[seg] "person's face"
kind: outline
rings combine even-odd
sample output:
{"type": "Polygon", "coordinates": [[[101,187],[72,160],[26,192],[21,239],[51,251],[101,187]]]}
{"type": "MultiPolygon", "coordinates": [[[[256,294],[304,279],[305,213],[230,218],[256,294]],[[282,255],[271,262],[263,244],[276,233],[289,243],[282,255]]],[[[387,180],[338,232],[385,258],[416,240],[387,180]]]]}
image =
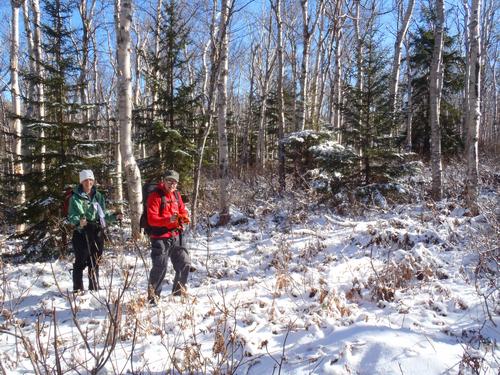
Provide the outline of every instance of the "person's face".
{"type": "Polygon", "coordinates": [[[84,192],[89,193],[91,190],[94,184],[94,180],[92,179],[86,179],[81,183],[83,188],[84,192]]]}
{"type": "Polygon", "coordinates": [[[177,182],[176,180],[171,178],[167,178],[166,180],[165,178],[165,186],[166,188],[169,192],[174,191],[175,191],[177,186],[177,182]]]}

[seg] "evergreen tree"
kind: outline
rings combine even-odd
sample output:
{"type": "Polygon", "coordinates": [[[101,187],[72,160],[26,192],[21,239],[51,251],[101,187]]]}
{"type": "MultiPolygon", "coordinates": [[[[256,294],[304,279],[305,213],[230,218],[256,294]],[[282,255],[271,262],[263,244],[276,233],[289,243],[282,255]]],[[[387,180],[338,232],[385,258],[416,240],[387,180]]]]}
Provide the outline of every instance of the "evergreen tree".
{"type": "Polygon", "coordinates": [[[380,41],[376,40],[376,35],[372,33],[367,36],[364,42],[365,46],[361,49],[364,55],[362,59],[363,85],[361,90],[356,86],[347,82],[344,86],[345,105],[341,107],[345,120],[341,131],[344,144],[356,150],[360,158],[359,169],[353,176],[357,176],[358,181],[367,184],[373,182],[390,180],[392,176],[396,175],[399,169],[397,151],[394,146],[397,140],[392,135],[391,108],[388,88],[390,62],[387,57],[389,53],[380,46],[380,41]]]}
{"type": "Polygon", "coordinates": [[[61,213],[64,197],[64,192],[69,184],[77,182],[78,171],[84,168],[93,168],[99,178],[105,170],[99,157],[105,142],[93,139],[91,143],[87,138],[89,127],[97,126],[94,121],[84,122],[83,109],[78,99],[80,68],[77,63],[75,48],[71,38],[78,38],[78,31],[71,27],[72,12],[77,8],[72,0],[46,0],[44,4],[44,17],[41,27],[44,38],[42,43],[43,57],[41,63],[45,73],[43,77],[26,76],[25,80],[32,80],[37,84],[42,84],[45,89],[45,117],[42,122],[39,118],[25,116],[23,120],[25,127],[24,137],[26,146],[26,151],[23,160],[28,167],[24,177],[27,188],[27,202],[22,214],[17,219],[29,225],[25,233],[29,238],[28,244],[39,246],[42,252],[34,254],[44,256],[53,254],[56,248],[65,249],[66,234],[61,236],[63,220],[61,213]],[[44,138],[39,137],[40,129],[44,129],[44,138]],[[44,170],[37,167],[44,164],[44,170]]]}
{"type": "Polygon", "coordinates": [[[160,33],[159,40],[160,46],[158,54],[150,52],[147,57],[152,68],[150,73],[147,77],[148,84],[152,86],[157,98],[156,102],[150,103],[146,108],[140,108],[135,111],[134,119],[140,130],[140,141],[146,144],[147,148],[150,152],[146,158],[140,161],[141,168],[147,179],[154,177],[160,171],[173,168],[180,172],[184,179],[188,177],[192,169],[194,148],[195,124],[200,120],[196,117],[198,100],[194,95],[195,82],[189,83],[185,81],[188,76],[187,67],[189,63],[189,56],[184,55],[190,43],[188,35],[190,30],[186,22],[181,16],[178,5],[175,0],[169,0],[164,3],[161,12],[160,33]]]}
{"type": "MultiPolygon", "coordinates": [[[[412,144],[415,151],[427,155],[430,151],[430,128],[428,119],[429,99],[429,81],[430,67],[434,42],[434,35],[432,30],[419,27],[413,37],[411,42],[410,59],[411,67],[414,77],[411,83],[412,87],[413,99],[412,111],[413,115],[412,144]]],[[[464,60],[459,51],[456,38],[449,35],[445,30],[443,57],[444,76],[441,103],[440,123],[441,127],[442,148],[444,153],[455,153],[463,147],[459,131],[462,119],[461,96],[464,79],[464,60]]]]}

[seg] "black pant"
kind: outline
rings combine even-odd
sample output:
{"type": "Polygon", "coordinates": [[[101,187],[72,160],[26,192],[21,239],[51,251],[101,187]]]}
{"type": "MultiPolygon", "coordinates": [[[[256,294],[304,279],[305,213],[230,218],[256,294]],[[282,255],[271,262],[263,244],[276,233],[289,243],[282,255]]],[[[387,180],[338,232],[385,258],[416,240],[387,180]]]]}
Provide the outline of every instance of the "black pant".
{"type": "Polygon", "coordinates": [[[84,290],[83,283],[83,270],[88,266],[89,290],[99,290],[99,262],[103,252],[104,244],[104,230],[97,224],[93,223],[89,223],[81,230],[75,230],[73,233],[72,243],[75,254],[75,262],[73,266],[73,291],[79,291],[84,290]]]}
{"type": "Polygon", "coordinates": [[[187,249],[179,245],[179,236],[165,239],[151,239],[152,251],[151,249],[152,267],[149,278],[149,287],[148,294],[150,299],[156,296],[160,296],[162,288],[162,283],[166,275],[168,260],[169,257],[174,267],[175,273],[172,291],[173,295],[179,295],[186,285],[190,267],[190,258],[187,249]]]}

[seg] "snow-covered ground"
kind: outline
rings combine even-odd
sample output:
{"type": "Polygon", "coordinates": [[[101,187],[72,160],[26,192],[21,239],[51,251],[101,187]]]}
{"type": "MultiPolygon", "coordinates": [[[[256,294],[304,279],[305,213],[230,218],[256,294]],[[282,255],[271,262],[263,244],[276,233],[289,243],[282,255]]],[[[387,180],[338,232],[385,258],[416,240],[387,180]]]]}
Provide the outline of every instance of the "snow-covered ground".
{"type": "MultiPolygon", "coordinates": [[[[71,259],[52,262],[20,264],[2,263],[0,271],[0,371],[6,374],[47,373],[121,373],[269,374],[499,374],[500,309],[498,296],[498,227],[488,214],[470,218],[456,202],[443,201],[436,205],[423,202],[367,210],[363,215],[340,216],[328,208],[316,205],[299,208],[285,198],[270,205],[256,204],[252,215],[233,213],[239,224],[199,231],[188,239],[195,270],[190,276],[188,297],[170,297],[171,264],[161,301],[155,308],[145,303],[146,282],[150,265],[149,250],[146,241],[136,244],[126,241],[129,233],[113,228],[114,244],[108,246],[101,269],[101,280],[104,290],[71,297],[71,259]]],[[[2,252],[12,252],[17,244],[2,237],[2,252]]],[[[498,192],[489,192],[488,205],[498,204],[498,192]]]]}

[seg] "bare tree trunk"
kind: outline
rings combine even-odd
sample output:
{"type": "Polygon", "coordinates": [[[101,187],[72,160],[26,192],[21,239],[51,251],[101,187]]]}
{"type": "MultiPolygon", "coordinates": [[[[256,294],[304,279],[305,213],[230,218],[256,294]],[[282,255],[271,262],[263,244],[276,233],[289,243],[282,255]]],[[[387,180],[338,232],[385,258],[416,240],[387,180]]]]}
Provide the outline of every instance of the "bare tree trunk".
{"type": "Polygon", "coordinates": [[[342,126],[342,113],[341,109],[342,99],[342,74],[343,74],[341,57],[342,51],[343,34],[344,33],[340,32],[336,42],[335,59],[335,98],[334,121],[334,129],[338,131],[337,141],[342,144],[342,134],[340,130],[342,126]]]}
{"type": "MultiPolygon", "coordinates": [[[[467,140],[467,124],[467,108],[469,108],[468,102],[470,95],[469,96],[470,67],[467,63],[465,66],[465,75],[463,95],[463,108],[466,108],[462,113],[462,121],[460,131],[461,138],[466,144],[467,140]]],[[[470,52],[468,28],[470,12],[469,4],[469,0],[463,0],[462,2],[464,10],[464,41],[465,55],[468,56],[470,52]]]]}
{"type": "Polygon", "coordinates": [[[325,51],[324,44],[326,38],[323,37],[325,16],[324,18],[322,13],[320,16],[319,32],[318,41],[316,48],[316,53],[315,62],[311,85],[311,96],[310,117],[313,129],[319,130],[319,115],[320,109],[318,104],[320,93],[321,83],[324,81],[321,79],[322,75],[323,56],[325,51]]]}
{"type": "Polygon", "coordinates": [[[298,129],[298,120],[297,111],[298,106],[297,99],[297,81],[299,81],[299,75],[298,71],[297,43],[296,39],[292,35],[295,33],[292,31],[287,34],[290,34],[289,39],[290,45],[291,43],[290,50],[290,62],[292,73],[292,79],[291,83],[292,87],[292,109],[291,111],[293,115],[293,122],[291,128],[292,132],[298,129]]]}
{"type": "MultiPolygon", "coordinates": [[[[398,87],[400,71],[402,46],[405,39],[412,14],[414,6],[414,0],[409,0],[408,6],[406,10],[402,21],[401,26],[397,32],[396,39],[394,46],[394,54],[391,75],[390,98],[391,102],[392,118],[393,121],[391,129],[391,134],[399,129],[395,129],[395,115],[397,111],[398,93],[398,87]]],[[[404,1],[401,0],[401,13],[404,1]]]]}
{"type": "MultiPolygon", "coordinates": [[[[80,62],[80,75],[78,80],[80,95],[80,101],[83,106],[82,113],[82,122],[88,125],[89,119],[90,119],[88,105],[89,101],[88,94],[88,76],[87,72],[88,66],[89,54],[90,38],[92,23],[92,19],[95,6],[95,0],[92,1],[89,9],[87,0],[81,0],[78,9],[79,9],[82,25],[82,33],[81,52],[82,54],[80,62]]],[[[93,139],[97,138],[97,136],[95,128],[89,128],[89,135],[93,134],[93,139]]]]}
{"type": "Polygon", "coordinates": [[[494,145],[494,151],[498,153],[498,148],[500,144],[498,137],[499,131],[498,104],[498,87],[496,83],[498,78],[497,62],[499,61],[498,54],[498,36],[495,40],[495,25],[498,24],[498,1],[492,0],[484,0],[481,6],[482,7],[480,20],[481,30],[481,43],[480,48],[483,62],[480,66],[481,87],[480,96],[482,98],[480,102],[482,116],[480,123],[480,134],[479,143],[494,145]],[[489,87],[490,93],[485,94],[489,87]],[[489,74],[486,73],[488,68],[490,70],[489,74]]]}
{"type": "Polygon", "coordinates": [[[300,83],[300,91],[297,125],[297,131],[303,131],[305,128],[307,112],[308,98],[308,82],[309,68],[310,48],[311,38],[314,32],[318,22],[321,17],[323,6],[323,0],[317,0],[317,7],[314,21],[311,21],[308,10],[308,0],[301,0],[303,27],[302,33],[303,39],[301,70],[300,83]]]}
{"type": "Polygon", "coordinates": [[[11,134],[9,120],[7,116],[8,109],[6,104],[2,95],[0,95],[0,122],[1,126],[0,129],[1,133],[0,144],[0,154],[2,161],[1,168],[1,172],[6,175],[13,174],[14,169],[13,166],[14,162],[13,157],[12,146],[8,136],[10,132],[11,134]]]}
{"type": "Polygon", "coordinates": [[[276,20],[277,28],[277,84],[278,106],[278,168],[279,188],[280,192],[284,192],[286,190],[285,179],[285,149],[283,141],[285,132],[284,101],[283,83],[284,77],[284,60],[283,37],[282,38],[283,30],[283,26],[281,8],[281,0],[276,0],[276,2],[273,6],[276,20]]]}
{"type": "MultiPolygon", "coordinates": [[[[22,123],[20,118],[21,114],[21,104],[19,82],[19,21],[20,1],[16,0],[11,0],[12,13],[11,26],[11,52],[10,61],[11,83],[12,109],[11,129],[14,131],[15,136],[14,159],[14,172],[17,178],[23,178],[24,172],[22,157],[22,123]]],[[[24,205],[26,200],[25,191],[25,186],[23,182],[19,182],[16,187],[17,193],[15,202],[19,205],[24,205]]],[[[16,232],[22,232],[24,229],[24,224],[16,225],[16,232]]]]}
{"type": "Polygon", "coordinates": [[[480,28],[479,24],[481,8],[481,0],[472,0],[471,17],[469,25],[470,51],[467,62],[469,74],[469,95],[467,111],[467,121],[466,125],[467,133],[467,140],[466,144],[467,160],[466,201],[469,209],[474,216],[480,212],[477,204],[478,190],[478,139],[481,114],[480,109],[481,57],[480,28]]]}
{"type": "Polygon", "coordinates": [[[240,178],[246,178],[246,173],[248,170],[250,162],[250,149],[249,140],[250,128],[253,117],[253,113],[252,112],[255,100],[254,91],[255,84],[256,66],[257,47],[255,45],[253,41],[250,49],[251,53],[250,78],[248,100],[246,116],[244,124],[242,139],[240,173],[240,178]]]}
{"type": "MultiPolygon", "coordinates": [[[[106,120],[108,129],[111,131],[110,140],[114,145],[114,161],[116,165],[114,180],[114,185],[115,187],[113,196],[113,200],[118,203],[119,207],[123,207],[124,198],[123,193],[123,179],[122,160],[120,146],[120,126],[116,120],[111,118],[112,109],[108,98],[106,101],[106,120]]],[[[119,115],[118,111],[116,111],[116,117],[120,116],[119,115]]]]}
{"type": "Polygon", "coordinates": [[[262,66],[260,78],[261,95],[261,102],[259,118],[258,138],[256,152],[257,163],[260,170],[264,170],[266,161],[266,142],[265,133],[267,102],[267,98],[269,91],[269,85],[273,70],[274,69],[275,53],[270,53],[272,36],[272,14],[270,14],[268,22],[266,43],[261,49],[261,57],[260,65],[262,66]],[[265,61],[262,61],[262,56],[264,56],[265,61]]]}
{"type": "Polygon", "coordinates": [[[229,220],[229,206],[228,185],[229,181],[228,168],[228,144],[226,127],[227,115],[227,90],[228,68],[228,32],[227,28],[229,16],[230,4],[233,0],[222,0],[221,5],[220,26],[219,30],[220,34],[220,67],[218,83],[218,116],[217,120],[218,128],[219,172],[219,193],[220,225],[225,225],[229,220]]]}
{"type": "Polygon", "coordinates": [[[331,41],[334,57],[334,70],[329,73],[330,85],[330,94],[328,112],[329,123],[337,133],[337,142],[341,143],[341,134],[340,130],[341,124],[341,113],[340,109],[342,88],[342,82],[341,78],[342,74],[342,64],[341,59],[342,53],[343,29],[346,17],[342,16],[342,12],[344,4],[344,0],[340,0],[333,4],[329,4],[326,10],[326,14],[333,26],[331,33],[331,41]]]}
{"type": "Polygon", "coordinates": [[[201,172],[204,153],[206,142],[211,130],[213,123],[213,109],[215,93],[215,86],[218,73],[218,65],[217,61],[218,49],[218,43],[216,39],[216,26],[217,0],[213,0],[213,6],[210,27],[210,35],[203,52],[203,71],[204,76],[202,90],[206,105],[201,109],[204,120],[200,127],[197,142],[197,151],[195,164],[191,212],[191,218],[192,226],[195,227],[197,223],[198,213],[198,197],[201,178],[201,172]],[[210,70],[208,66],[207,55],[210,50],[210,70]]]}
{"type": "Polygon", "coordinates": [[[34,77],[36,77],[36,63],[34,57],[34,49],[35,49],[32,30],[31,27],[31,21],[29,12],[28,1],[22,1],[24,25],[26,36],[27,45],[29,60],[29,70],[30,78],[28,81],[27,104],[26,107],[26,116],[29,118],[33,118],[33,107],[36,96],[35,89],[34,77]]]}
{"type": "MultiPolygon", "coordinates": [[[[493,105],[492,113],[491,130],[491,139],[493,143],[494,147],[494,152],[499,155],[500,151],[500,118],[499,114],[500,112],[498,109],[499,105],[499,101],[498,90],[496,90],[497,84],[496,65],[496,61],[493,61],[492,65],[493,77],[492,88],[493,86],[493,99],[492,97],[493,105]]],[[[494,56],[497,56],[497,48],[495,48],[494,56]]]]}
{"type": "MultiPolygon", "coordinates": [[[[34,47],[34,57],[36,66],[37,78],[38,81],[37,86],[37,100],[38,118],[41,123],[45,120],[45,101],[44,86],[41,81],[44,74],[42,63],[41,29],[41,18],[39,0],[31,0],[33,15],[34,31],[33,35],[34,47]]],[[[44,143],[45,133],[42,126],[39,134],[42,144],[40,151],[42,158],[39,167],[40,173],[45,174],[45,161],[44,156],[46,153],[46,147],[44,143]]]]}
{"type": "Polygon", "coordinates": [[[117,39],[117,43],[118,49],[117,54],[119,87],[118,92],[118,109],[120,133],[120,142],[121,152],[123,159],[128,188],[128,196],[132,226],[132,238],[139,238],[140,234],[139,219],[142,212],[142,207],[141,203],[142,199],[141,174],[134,157],[131,137],[132,119],[132,91],[130,53],[131,46],[130,29],[132,17],[131,0],[121,0],[117,0],[115,4],[119,23],[117,39]]]}
{"type": "MultiPolygon", "coordinates": [[[[361,34],[360,25],[361,21],[360,0],[355,0],[355,8],[356,12],[355,14],[354,23],[356,43],[356,55],[357,73],[356,88],[359,93],[363,92],[364,88],[363,75],[363,55],[364,51],[363,44],[363,38],[361,34]]],[[[361,128],[361,123],[363,116],[363,105],[361,95],[360,97],[358,105],[360,109],[358,124],[358,128],[361,128]]],[[[360,161],[363,160],[363,152],[361,146],[358,151],[360,157],[360,161]]],[[[360,138],[364,135],[360,134],[357,136],[360,138]]]]}
{"type": "Polygon", "coordinates": [[[227,32],[230,17],[228,17],[225,23],[219,26],[224,30],[218,30],[216,23],[218,13],[217,4],[217,0],[212,0],[213,4],[211,16],[209,39],[206,44],[203,55],[203,69],[204,73],[203,86],[203,96],[205,99],[205,106],[202,107],[202,116],[204,120],[199,130],[199,134],[196,161],[194,175],[194,181],[192,205],[192,225],[195,226],[197,221],[197,212],[198,196],[201,179],[201,171],[205,148],[207,140],[214,122],[215,112],[215,106],[216,86],[221,64],[221,45],[224,40],[220,38],[227,32]],[[210,50],[210,69],[208,66],[207,55],[210,50]]]}
{"type": "Polygon", "coordinates": [[[429,117],[431,132],[431,167],[432,181],[431,194],[434,200],[441,200],[442,196],[442,173],[441,144],[440,109],[440,104],[443,74],[442,59],[444,24],[444,0],[436,0],[436,8],[437,14],[434,35],[434,47],[430,71],[429,110],[430,115],[429,117]]]}
{"type": "Polygon", "coordinates": [[[412,149],[412,125],[413,103],[413,95],[412,85],[413,73],[411,68],[410,55],[410,50],[409,52],[410,47],[408,37],[405,41],[406,53],[406,61],[407,69],[406,73],[407,77],[407,103],[406,126],[406,148],[409,153],[412,149]]]}
{"type": "MultiPolygon", "coordinates": [[[[160,37],[161,31],[160,31],[162,19],[161,18],[161,11],[163,0],[158,0],[157,5],[156,12],[155,35],[155,48],[154,50],[156,59],[159,59],[160,51],[160,37]]],[[[158,99],[158,91],[157,87],[159,78],[160,77],[160,73],[156,68],[154,77],[155,81],[152,86],[153,113],[153,120],[156,116],[158,99]]],[[[159,143],[158,147],[161,155],[161,146],[159,143]]]]}
{"type": "Polygon", "coordinates": [[[123,207],[124,196],[123,195],[123,173],[122,162],[123,164],[121,153],[121,144],[120,140],[121,136],[120,127],[115,125],[116,126],[115,149],[116,177],[115,175],[115,194],[114,198],[116,202],[118,202],[119,207],[123,207]]]}

